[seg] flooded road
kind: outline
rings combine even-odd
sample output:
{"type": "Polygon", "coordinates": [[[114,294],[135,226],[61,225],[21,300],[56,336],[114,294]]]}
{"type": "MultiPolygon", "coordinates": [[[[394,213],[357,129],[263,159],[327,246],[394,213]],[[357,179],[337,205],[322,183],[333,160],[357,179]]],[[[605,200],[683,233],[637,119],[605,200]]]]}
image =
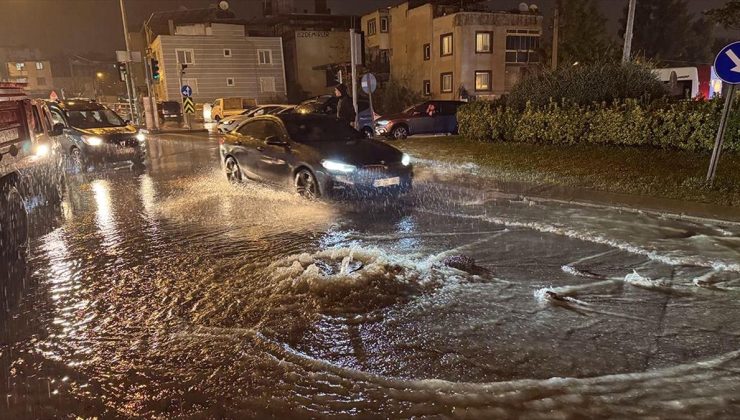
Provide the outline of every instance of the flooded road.
{"type": "Polygon", "coordinates": [[[454,183],[454,170],[427,165],[419,169],[414,193],[397,203],[309,202],[290,193],[255,184],[229,185],[217,164],[217,141],[204,135],[169,135],[149,142],[150,165],[145,171],[119,170],[73,176],[61,208],[33,208],[31,251],[27,261],[14,261],[10,272],[2,274],[9,307],[0,327],[0,418],[103,417],[204,418],[295,417],[412,417],[493,418],[596,417],[735,418],[740,410],[740,224],[607,207],[524,198],[473,185],[454,183]]]}

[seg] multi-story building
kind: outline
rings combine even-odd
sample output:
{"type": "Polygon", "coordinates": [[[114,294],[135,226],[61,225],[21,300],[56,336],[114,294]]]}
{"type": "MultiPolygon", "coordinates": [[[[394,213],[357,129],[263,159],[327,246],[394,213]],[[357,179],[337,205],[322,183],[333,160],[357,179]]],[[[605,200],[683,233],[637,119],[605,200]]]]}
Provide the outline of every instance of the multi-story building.
{"type": "Polygon", "coordinates": [[[214,8],[154,13],[144,25],[144,35],[148,41],[151,54],[158,60],[160,69],[160,81],[154,84],[155,95],[160,100],[181,100],[180,74],[183,65],[187,65],[182,76],[182,83],[192,88],[195,103],[209,102],[222,97],[238,97],[253,98],[262,103],[284,100],[287,94],[283,57],[282,40],[278,37],[250,36],[246,29],[246,21],[237,19],[230,11],[214,8]]]}
{"type": "MultiPolygon", "coordinates": [[[[333,92],[330,87],[337,83],[335,76],[339,70],[344,69],[346,75],[350,66],[350,38],[349,31],[352,27],[358,30],[359,18],[354,16],[334,15],[324,13],[294,14],[296,13],[266,16],[251,23],[250,28],[263,34],[281,37],[285,48],[286,74],[289,96],[295,102],[309,97],[333,92]]],[[[323,0],[315,0],[317,4],[323,0]]]]}
{"type": "MultiPolygon", "coordinates": [[[[539,46],[542,27],[542,16],[534,12],[496,12],[488,11],[473,4],[454,1],[428,1],[412,0],[389,8],[389,19],[391,77],[433,99],[456,99],[474,96],[492,98],[507,93],[515,83],[527,73],[539,67],[539,46]]],[[[368,23],[374,18],[370,14],[368,23]]]]}
{"type": "Polygon", "coordinates": [[[365,48],[365,65],[369,70],[377,75],[387,75],[390,71],[390,23],[389,8],[382,8],[365,15],[361,19],[361,28],[364,32],[365,48]]]}
{"type": "Polygon", "coordinates": [[[2,62],[2,68],[0,71],[1,78],[9,81],[26,83],[26,90],[30,96],[43,97],[48,96],[53,87],[53,82],[50,61],[42,56],[40,50],[24,48],[7,47],[5,48],[0,48],[0,62],[2,62]]]}

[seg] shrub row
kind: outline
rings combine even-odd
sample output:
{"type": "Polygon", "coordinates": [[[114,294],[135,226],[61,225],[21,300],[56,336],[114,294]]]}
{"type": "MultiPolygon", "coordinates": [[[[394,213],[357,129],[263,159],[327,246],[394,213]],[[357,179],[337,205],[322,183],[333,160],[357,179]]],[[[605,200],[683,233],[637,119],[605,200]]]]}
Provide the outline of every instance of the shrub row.
{"type": "MultiPolygon", "coordinates": [[[[461,135],[480,141],[497,141],[571,145],[580,144],[641,145],[695,151],[712,151],[722,108],[722,100],[696,102],[654,103],[650,105],[642,105],[637,101],[629,100],[602,104],[586,105],[549,103],[546,107],[535,107],[528,103],[522,111],[497,103],[482,101],[473,102],[460,108],[458,112],[458,123],[461,135]]],[[[740,153],[740,112],[735,111],[729,122],[724,149],[740,153]]]]}

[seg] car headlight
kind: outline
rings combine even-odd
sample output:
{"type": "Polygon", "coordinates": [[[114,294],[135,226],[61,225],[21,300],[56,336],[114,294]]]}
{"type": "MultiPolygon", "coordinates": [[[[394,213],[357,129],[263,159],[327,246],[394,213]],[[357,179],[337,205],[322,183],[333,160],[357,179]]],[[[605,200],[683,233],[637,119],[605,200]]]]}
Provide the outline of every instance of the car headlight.
{"type": "Polygon", "coordinates": [[[50,149],[49,145],[45,144],[38,144],[35,149],[35,153],[34,154],[38,157],[42,157],[50,153],[50,149]]]}
{"type": "Polygon", "coordinates": [[[405,152],[402,156],[401,162],[403,166],[407,166],[409,165],[411,161],[411,157],[407,154],[405,152]]]}
{"type": "Polygon", "coordinates": [[[99,146],[103,144],[103,139],[99,137],[95,136],[82,136],[82,139],[84,143],[90,146],[99,146]]]}
{"type": "Polygon", "coordinates": [[[146,140],[146,136],[144,133],[140,132],[138,132],[135,137],[139,142],[143,142],[146,140]]]}
{"type": "Polygon", "coordinates": [[[330,160],[322,160],[322,166],[326,169],[331,172],[335,172],[350,173],[356,171],[356,166],[352,165],[330,160]]]}
{"type": "Polygon", "coordinates": [[[388,125],[390,121],[386,120],[378,120],[377,122],[376,120],[376,125],[380,126],[384,126],[388,125]]]}

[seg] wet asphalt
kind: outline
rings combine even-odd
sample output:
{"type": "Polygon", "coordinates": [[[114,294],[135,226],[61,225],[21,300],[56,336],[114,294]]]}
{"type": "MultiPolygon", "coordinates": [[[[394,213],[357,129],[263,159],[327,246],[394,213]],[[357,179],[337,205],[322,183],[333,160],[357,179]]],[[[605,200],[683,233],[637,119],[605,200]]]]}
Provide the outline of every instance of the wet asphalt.
{"type": "Polygon", "coordinates": [[[30,208],[32,235],[28,257],[13,261],[2,279],[7,309],[0,325],[0,418],[46,418],[71,416],[179,418],[318,417],[609,417],[732,418],[740,409],[740,223],[530,197],[497,189],[465,168],[424,161],[417,164],[414,192],[398,201],[305,201],[291,192],[250,182],[229,185],[218,164],[218,138],[204,134],[166,134],[149,139],[147,169],[118,168],[70,175],[63,204],[30,208]]]}

